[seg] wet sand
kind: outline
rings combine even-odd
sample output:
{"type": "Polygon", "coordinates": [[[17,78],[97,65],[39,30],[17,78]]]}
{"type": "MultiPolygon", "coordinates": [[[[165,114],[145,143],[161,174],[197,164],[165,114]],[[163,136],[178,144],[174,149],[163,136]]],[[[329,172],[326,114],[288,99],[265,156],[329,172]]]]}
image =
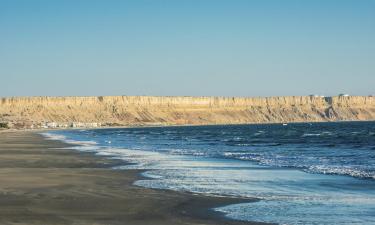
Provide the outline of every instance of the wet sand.
{"type": "Polygon", "coordinates": [[[139,170],[111,170],[114,165],[124,164],[122,162],[72,150],[59,148],[68,147],[68,145],[58,141],[46,140],[36,132],[0,132],[0,224],[34,224],[43,225],[72,224],[77,225],[90,224],[94,225],[127,224],[148,224],[152,225],[187,224],[231,224],[235,225],[254,224],[263,224],[228,220],[222,214],[214,212],[211,208],[229,204],[253,200],[213,197],[170,191],[148,189],[131,185],[139,176],[139,170]]]}

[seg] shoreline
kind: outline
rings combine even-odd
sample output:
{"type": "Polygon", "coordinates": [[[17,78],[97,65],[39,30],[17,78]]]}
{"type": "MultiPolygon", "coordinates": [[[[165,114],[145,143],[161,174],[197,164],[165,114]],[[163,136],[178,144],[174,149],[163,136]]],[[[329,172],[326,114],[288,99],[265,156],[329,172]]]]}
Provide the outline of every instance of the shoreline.
{"type": "Polygon", "coordinates": [[[141,170],[113,170],[112,167],[119,164],[124,164],[123,160],[110,159],[90,153],[83,153],[66,147],[73,146],[59,141],[46,139],[35,130],[24,132],[1,132],[0,141],[0,177],[2,181],[0,185],[0,194],[4,201],[0,201],[0,224],[77,224],[122,224],[126,223],[133,224],[219,224],[246,225],[265,224],[267,223],[248,222],[231,220],[221,213],[212,210],[212,208],[237,203],[256,201],[256,199],[242,199],[226,197],[215,197],[167,190],[149,189],[132,185],[141,175],[141,170]]]}
{"type": "Polygon", "coordinates": [[[288,122],[284,123],[280,122],[273,122],[251,123],[227,124],[194,124],[172,125],[174,124],[168,125],[141,125],[119,126],[114,126],[92,127],[78,127],[74,128],[70,127],[64,128],[47,128],[27,129],[29,128],[21,129],[16,129],[10,128],[0,129],[0,133],[5,132],[33,132],[35,133],[47,131],[53,131],[76,130],[89,130],[112,129],[116,129],[149,128],[157,128],[180,127],[193,127],[216,126],[235,126],[258,125],[281,125],[285,124],[289,125],[298,124],[315,124],[338,123],[345,123],[356,122],[360,123],[375,122],[375,120],[343,120],[339,121],[315,121],[293,122],[288,122]]]}

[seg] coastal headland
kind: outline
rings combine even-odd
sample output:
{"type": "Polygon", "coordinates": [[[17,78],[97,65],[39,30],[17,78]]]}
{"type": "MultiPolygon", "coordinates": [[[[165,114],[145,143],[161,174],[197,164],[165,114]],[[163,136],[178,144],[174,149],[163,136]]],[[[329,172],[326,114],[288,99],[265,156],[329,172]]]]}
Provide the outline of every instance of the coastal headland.
{"type": "Polygon", "coordinates": [[[53,128],[84,127],[88,128],[119,126],[148,126],[181,125],[240,124],[255,123],[279,123],[302,122],[347,121],[364,121],[375,120],[375,96],[336,96],[332,97],[312,96],[266,97],[169,97],[135,96],[100,96],[98,97],[13,97],[0,99],[0,123],[2,127],[15,128],[53,128]]]}

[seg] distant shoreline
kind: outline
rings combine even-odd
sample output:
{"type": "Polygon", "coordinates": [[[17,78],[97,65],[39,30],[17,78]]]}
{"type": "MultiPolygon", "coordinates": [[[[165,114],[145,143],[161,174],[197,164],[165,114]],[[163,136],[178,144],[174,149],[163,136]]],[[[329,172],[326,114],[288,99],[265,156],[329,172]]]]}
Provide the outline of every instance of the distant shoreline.
{"type": "Polygon", "coordinates": [[[285,125],[302,124],[310,123],[313,124],[335,123],[360,122],[358,123],[365,122],[375,122],[375,120],[348,120],[346,121],[325,121],[305,122],[301,122],[279,123],[271,123],[273,122],[265,123],[255,123],[233,124],[200,124],[196,125],[196,124],[174,125],[140,125],[134,126],[136,125],[130,126],[111,126],[91,128],[79,127],[81,128],[70,128],[72,127],[64,128],[60,128],[32,129],[0,129],[0,132],[37,132],[35,133],[52,131],[75,130],[85,130],[108,129],[121,129],[144,128],[158,128],[179,127],[183,127],[216,126],[235,126],[258,125],[280,125],[287,124],[285,125]]]}

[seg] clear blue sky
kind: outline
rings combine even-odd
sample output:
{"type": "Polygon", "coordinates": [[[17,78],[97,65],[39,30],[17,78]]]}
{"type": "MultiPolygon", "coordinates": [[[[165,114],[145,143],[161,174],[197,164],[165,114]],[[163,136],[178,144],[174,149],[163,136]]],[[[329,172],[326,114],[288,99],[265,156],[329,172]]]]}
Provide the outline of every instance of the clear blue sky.
{"type": "Polygon", "coordinates": [[[132,1],[120,0],[0,0],[0,96],[77,95],[193,95],[240,96],[305,95],[313,93],[325,95],[344,93],[359,95],[375,94],[375,0],[225,0],[136,0],[132,1]]]}

